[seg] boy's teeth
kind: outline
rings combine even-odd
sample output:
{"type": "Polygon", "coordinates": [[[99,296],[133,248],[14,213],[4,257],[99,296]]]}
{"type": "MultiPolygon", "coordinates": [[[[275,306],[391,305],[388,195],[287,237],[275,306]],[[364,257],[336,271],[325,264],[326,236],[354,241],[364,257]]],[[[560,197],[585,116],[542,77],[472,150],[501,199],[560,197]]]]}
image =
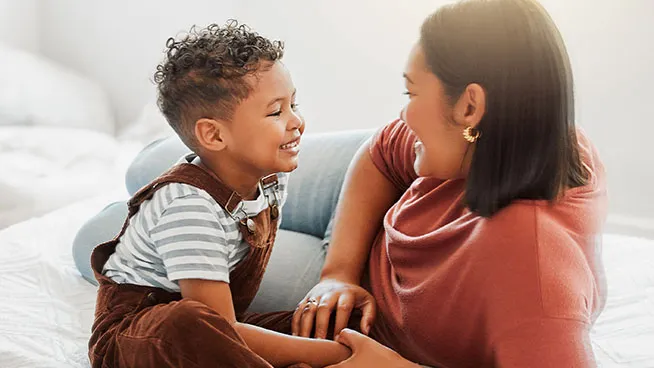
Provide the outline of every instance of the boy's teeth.
{"type": "Polygon", "coordinates": [[[290,142],[292,143],[285,144],[280,147],[283,149],[287,149],[292,148],[296,146],[297,146],[297,142],[290,142]]]}

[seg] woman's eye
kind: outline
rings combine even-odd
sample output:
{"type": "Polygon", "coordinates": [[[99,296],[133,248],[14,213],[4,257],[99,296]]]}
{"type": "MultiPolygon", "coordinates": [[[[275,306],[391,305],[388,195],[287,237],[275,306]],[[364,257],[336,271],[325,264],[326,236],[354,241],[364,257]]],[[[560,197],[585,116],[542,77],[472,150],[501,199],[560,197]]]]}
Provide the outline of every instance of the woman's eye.
{"type": "Polygon", "coordinates": [[[298,109],[299,105],[298,103],[292,103],[291,106],[292,110],[295,111],[298,109]]]}

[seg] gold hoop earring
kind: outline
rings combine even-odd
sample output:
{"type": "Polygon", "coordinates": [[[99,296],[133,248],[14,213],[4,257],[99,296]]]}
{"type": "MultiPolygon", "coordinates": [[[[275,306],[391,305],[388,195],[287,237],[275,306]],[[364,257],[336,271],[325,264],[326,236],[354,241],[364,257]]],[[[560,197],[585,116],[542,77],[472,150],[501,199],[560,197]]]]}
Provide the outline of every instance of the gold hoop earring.
{"type": "Polygon", "coordinates": [[[464,139],[470,143],[475,143],[481,135],[480,131],[472,127],[468,127],[464,129],[463,134],[464,139]]]}

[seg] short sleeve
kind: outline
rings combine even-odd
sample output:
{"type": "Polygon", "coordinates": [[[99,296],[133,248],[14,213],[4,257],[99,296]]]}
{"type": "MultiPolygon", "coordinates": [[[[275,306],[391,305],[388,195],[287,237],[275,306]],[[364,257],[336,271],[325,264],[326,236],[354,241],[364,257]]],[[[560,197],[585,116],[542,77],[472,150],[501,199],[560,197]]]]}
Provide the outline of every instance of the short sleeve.
{"type": "Polygon", "coordinates": [[[589,335],[589,325],[583,322],[569,319],[541,318],[522,324],[503,334],[493,345],[495,360],[495,366],[506,368],[531,367],[535,368],[556,367],[576,367],[583,368],[596,366],[589,335]]]}
{"type": "Polygon", "coordinates": [[[396,186],[400,190],[405,191],[416,180],[417,176],[414,169],[415,153],[414,146],[416,139],[415,135],[404,122],[398,119],[382,128],[373,138],[370,145],[370,154],[373,162],[380,172],[396,186]]]}
{"type": "Polygon", "coordinates": [[[489,349],[494,355],[496,367],[595,367],[594,358],[589,338],[594,299],[595,283],[587,260],[565,228],[547,212],[549,208],[527,203],[514,203],[492,217],[486,224],[486,228],[477,235],[493,246],[479,251],[478,258],[485,260],[479,271],[486,275],[483,282],[477,287],[484,292],[486,327],[492,336],[489,349]]]}
{"type": "Polygon", "coordinates": [[[199,279],[229,282],[229,273],[228,260],[229,250],[225,234],[219,220],[220,214],[210,200],[198,194],[193,194],[173,199],[164,210],[156,223],[150,231],[150,236],[162,260],[169,280],[174,281],[185,279],[199,279]]]}

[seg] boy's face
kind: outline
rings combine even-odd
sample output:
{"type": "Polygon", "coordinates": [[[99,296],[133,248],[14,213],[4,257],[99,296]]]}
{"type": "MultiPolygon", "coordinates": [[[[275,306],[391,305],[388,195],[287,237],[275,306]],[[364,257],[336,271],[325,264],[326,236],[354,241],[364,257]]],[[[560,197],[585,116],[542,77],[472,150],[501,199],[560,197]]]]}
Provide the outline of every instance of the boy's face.
{"type": "Polygon", "coordinates": [[[226,126],[227,131],[225,152],[233,159],[235,164],[250,170],[258,176],[263,176],[277,172],[289,172],[297,168],[300,138],[305,128],[304,120],[297,110],[295,102],[295,89],[290,74],[281,62],[275,62],[270,67],[259,72],[255,75],[245,77],[253,86],[253,90],[248,97],[235,108],[232,119],[226,126]]]}

